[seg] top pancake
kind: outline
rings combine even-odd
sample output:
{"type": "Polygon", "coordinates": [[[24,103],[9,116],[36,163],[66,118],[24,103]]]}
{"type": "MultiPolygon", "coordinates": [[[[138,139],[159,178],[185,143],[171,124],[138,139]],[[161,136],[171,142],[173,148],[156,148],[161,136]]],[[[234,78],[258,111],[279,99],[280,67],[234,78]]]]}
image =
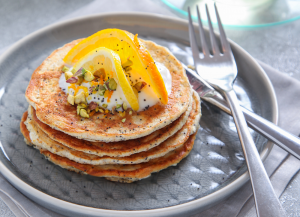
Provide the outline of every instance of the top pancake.
{"type": "Polygon", "coordinates": [[[121,141],[138,138],[148,135],[155,131],[168,125],[179,117],[188,107],[192,92],[188,79],[183,68],[178,60],[165,48],[150,41],[145,41],[141,40],[152,56],[154,60],[163,64],[167,67],[171,74],[172,78],[172,91],[168,98],[168,104],[166,105],[159,103],[151,107],[147,111],[134,112],[130,116],[127,112],[125,118],[118,115],[97,113],[88,119],[81,118],[76,112],[76,107],[67,103],[67,96],[61,89],[58,84],[60,76],[63,72],[61,70],[64,64],[63,58],[71,48],[77,44],[80,40],[76,40],[54,51],[34,72],[27,88],[25,96],[30,105],[34,107],[36,111],[36,115],[39,120],[53,128],[75,137],[91,141],[99,141],[110,142],[121,141]],[[127,118],[124,123],[120,120],[127,118]]]}

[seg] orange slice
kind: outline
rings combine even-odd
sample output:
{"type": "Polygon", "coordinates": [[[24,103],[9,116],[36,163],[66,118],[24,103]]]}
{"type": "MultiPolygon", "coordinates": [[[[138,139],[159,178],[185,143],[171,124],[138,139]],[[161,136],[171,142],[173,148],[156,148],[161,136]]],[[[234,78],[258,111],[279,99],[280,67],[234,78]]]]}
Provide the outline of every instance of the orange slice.
{"type": "Polygon", "coordinates": [[[70,65],[73,65],[79,61],[80,59],[91,51],[99,47],[104,47],[112,50],[118,54],[120,58],[122,63],[126,62],[127,58],[133,61],[132,70],[138,73],[142,77],[144,81],[150,84],[157,96],[163,104],[167,104],[168,100],[168,94],[162,77],[160,73],[157,68],[153,59],[148,51],[137,37],[137,35],[134,35],[126,31],[117,29],[106,29],[98,32],[94,34],[83,40],[71,49],[68,53],[64,58],[64,62],[70,65]]]}
{"type": "Polygon", "coordinates": [[[103,47],[99,47],[91,51],[77,61],[73,67],[77,71],[82,67],[92,72],[102,69],[106,72],[106,79],[109,77],[115,77],[118,83],[122,89],[125,96],[132,109],[136,111],[139,109],[138,99],[128,80],[127,79],[124,71],[121,64],[121,60],[117,53],[109,49],[103,47]]]}

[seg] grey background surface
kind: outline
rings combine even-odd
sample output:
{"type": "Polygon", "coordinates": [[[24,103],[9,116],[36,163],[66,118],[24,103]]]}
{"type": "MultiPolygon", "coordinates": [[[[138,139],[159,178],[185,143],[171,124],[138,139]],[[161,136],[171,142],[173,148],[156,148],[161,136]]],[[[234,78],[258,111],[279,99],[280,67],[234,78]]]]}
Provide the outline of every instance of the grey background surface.
{"type": "MultiPolygon", "coordinates": [[[[300,66],[299,62],[300,56],[300,42],[299,38],[300,32],[300,19],[291,23],[267,28],[253,29],[226,29],[228,37],[240,45],[254,57],[268,64],[283,73],[300,80],[300,66]]],[[[87,0],[74,0],[70,1],[64,0],[13,0],[15,1],[0,0],[0,28],[2,31],[0,35],[0,50],[5,48],[32,32],[59,20],[69,13],[88,4],[93,1],[87,0]]],[[[124,0],[120,1],[114,0],[99,0],[103,2],[103,7],[99,8],[99,13],[103,12],[118,11],[142,11],[156,13],[155,7],[148,7],[154,4],[164,7],[160,1],[136,0],[124,0]]],[[[300,180],[299,172],[292,180],[281,197],[281,201],[285,202],[287,206],[291,206],[299,200],[300,190],[299,186],[300,180]]],[[[1,199],[0,201],[0,216],[15,216],[1,199]]],[[[164,15],[175,16],[172,12],[166,9],[164,15]]],[[[300,212],[295,212],[289,216],[300,216],[300,212]]]]}
{"type": "MultiPolygon", "coordinates": [[[[299,38],[300,32],[300,19],[291,23],[265,28],[240,28],[236,29],[232,28],[226,29],[227,36],[242,47],[254,57],[268,64],[278,70],[300,80],[300,67],[299,60],[300,42],[299,38]]],[[[17,41],[27,35],[60,19],[75,10],[89,4],[93,0],[74,0],[70,1],[64,0],[14,0],[12,1],[0,0],[0,27],[2,31],[0,37],[0,50],[17,41]]],[[[135,11],[157,13],[154,7],[148,7],[152,5],[166,7],[158,0],[151,1],[147,0],[97,0],[103,2],[102,6],[99,10],[99,13],[118,11],[135,11]]],[[[174,13],[166,8],[165,15],[172,16],[176,16],[174,13]]]]}

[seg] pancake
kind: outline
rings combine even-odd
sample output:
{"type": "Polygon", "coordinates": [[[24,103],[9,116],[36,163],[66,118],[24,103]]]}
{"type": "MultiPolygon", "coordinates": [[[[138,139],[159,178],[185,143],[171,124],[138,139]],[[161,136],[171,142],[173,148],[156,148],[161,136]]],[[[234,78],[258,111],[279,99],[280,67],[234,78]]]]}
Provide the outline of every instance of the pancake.
{"type": "Polygon", "coordinates": [[[37,146],[50,152],[69,159],[82,164],[100,165],[107,164],[135,164],[149,161],[149,160],[160,157],[177,148],[183,145],[188,138],[191,134],[195,133],[195,129],[198,127],[201,114],[200,102],[199,97],[195,92],[194,95],[194,99],[192,105],[192,110],[187,121],[183,127],[174,135],[159,145],[147,151],[135,154],[125,157],[113,157],[105,156],[101,157],[96,155],[84,153],[70,148],[49,138],[37,125],[34,119],[31,117],[30,112],[27,121],[25,122],[28,130],[30,131],[30,137],[33,144],[37,146]]]}
{"type": "Polygon", "coordinates": [[[143,179],[149,177],[151,173],[158,172],[170,166],[175,166],[184,158],[189,154],[193,147],[196,136],[196,134],[192,134],[189,138],[181,147],[170,152],[166,155],[162,157],[151,160],[148,162],[139,164],[127,165],[97,165],[97,166],[86,164],[80,164],[63,157],[54,154],[48,151],[40,149],[40,151],[47,159],[55,164],[67,169],[73,171],[83,174],[90,175],[98,177],[104,177],[111,181],[116,181],[120,182],[129,183],[143,179]]]}
{"type": "MultiPolygon", "coordinates": [[[[169,125],[147,136],[137,139],[118,142],[104,143],[106,142],[91,142],[73,137],[62,132],[54,129],[47,125],[41,122],[37,117],[34,109],[30,106],[28,111],[30,115],[40,129],[44,131],[51,139],[68,147],[75,150],[99,156],[123,157],[127,156],[144,151],[146,151],[157,146],[170,137],[174,135],[177,131],[181,129],[186,122],[192,109],[192,99],[189,108],[179,118],[169,125]]],[[[199,98],[195,92],[193,98],[199,103],[199,98]]]]}
{"type": "Polygon", "coordinates": [[[130,116],[127,112],[125,117],[118,115],[97,113],[91,117],[87,119],[82,118],[76,114],[76,108],[67,103],[67,96],[61,89],[58,82],[62,72],[63,63],[62,59],[73,46],[77,44],[81,40],[76,40],[54,51],[33,73],[25,95],[29,104],[35,108],[37,119],[55,129],[77,138],[92,141],[96,141],[113,142],[139,138],[146,136],[168,125],[177,119],[187,110],[192,93],[189,82],[184,69],[179,61],[165,48],[149,41],[142,41],[155,61],[159,62],[165,65],[171,73],[172,79],[172,91],[168,98],[168,104],[164,105],[159,103],[144,111],[138,112],[134,112],[130,116]],[[124,123],[122,122],[123,117],[127,119],[124,123]]]}
{"type": "MultiPolygon", "coordinates": [[[[40,150],[40,153],[44,155],[48,160],[61,167],[78,173],[107,178],[108,180],[128,183],[149,177],[153,172],[157,172],[170,166],[174,166],[178,164],[181,160],[187,156],[193,147],[196,136],[194,132],[182,146],[176,149],[161,157],[153,159],[145,163],[136,164],[130,165],[110,165],[112,164],[104,165],[99,165],[81,164],[60,156],[38,147],[34,147],[40,150]]],[[[27,141],[32,142],[29,136],[29,132],[24,124],[24,119],[26,119],[27,113],[26,111],[23,115],[21,124],[20,125],[21,131],[27,141]]]]}
{"type": "Polygon", "coordinates": [[[25,111],[22,116],[20,124],[20,128],[22,135],[23,133],[25,143],[30,146],[32,145],[32,142],[30,138],[30,134],[29,136],[30,132],[28,130],[26,125],[25,124],[26,119],[27,121],[28,115],[28,111],[25,111]]]}

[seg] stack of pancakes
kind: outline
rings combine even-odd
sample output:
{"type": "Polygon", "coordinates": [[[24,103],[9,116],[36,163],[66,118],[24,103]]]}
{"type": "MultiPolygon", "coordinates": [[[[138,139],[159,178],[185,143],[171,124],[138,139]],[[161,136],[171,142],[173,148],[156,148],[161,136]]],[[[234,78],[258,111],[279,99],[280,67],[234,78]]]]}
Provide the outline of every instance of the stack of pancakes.
{"type": "Polygon", "coordinates": [[[59,78],[63,72],[61,70],[64,64],[62,60],[69,50],[81,40],[76,40],[56,50],[34,71],[25,95],[30,105],[28,109],[23,115],[20,127],[27,144],[37,148],[47,159],[63,168],[77,172],[105,178],[109,180],[130,183],[150,176],[152,172],[156,172],[178,163],[189,154],[193,146],[201,115],[200,100],[198,94],[193,91],[183,68],[178,60],[165,48],[150,41],[142,41],[155,61],[162,63],[168,68],[172,77],[172,92],[169,96],[167,106],[159,103],[145,110],[130,114],[126,112],[126,121],[122,122],[123,117],[116,113],[97,113],[86,120],[77,115],[75,107],[67,103],[67,96],[59,86],[59,78]]]}

